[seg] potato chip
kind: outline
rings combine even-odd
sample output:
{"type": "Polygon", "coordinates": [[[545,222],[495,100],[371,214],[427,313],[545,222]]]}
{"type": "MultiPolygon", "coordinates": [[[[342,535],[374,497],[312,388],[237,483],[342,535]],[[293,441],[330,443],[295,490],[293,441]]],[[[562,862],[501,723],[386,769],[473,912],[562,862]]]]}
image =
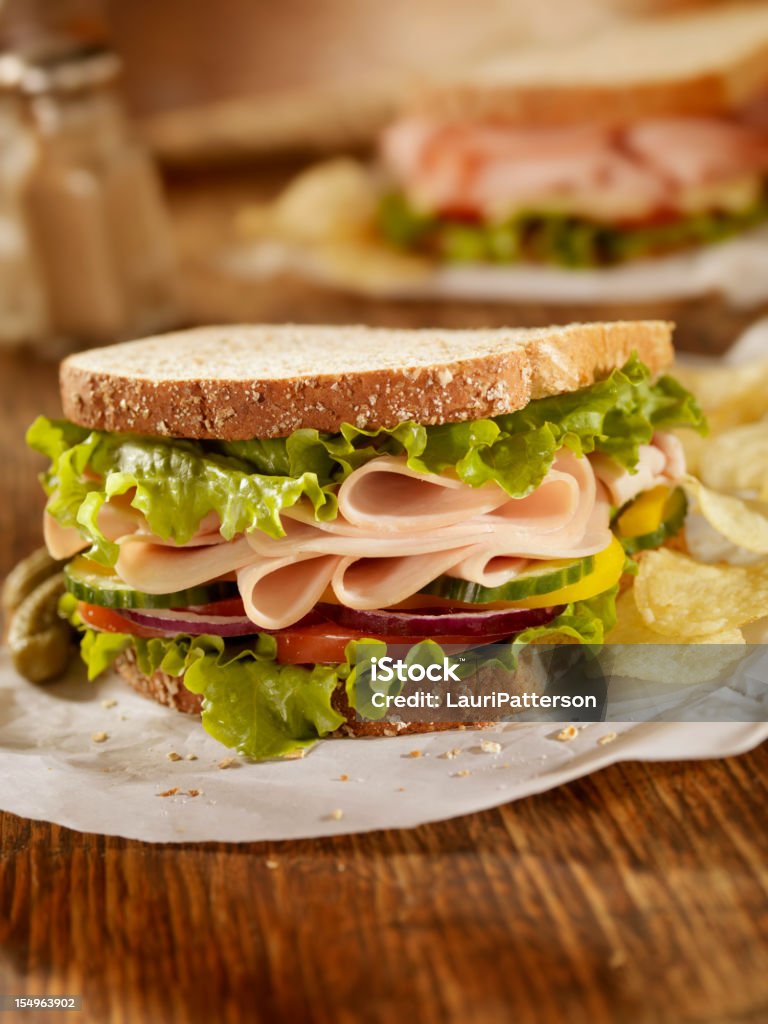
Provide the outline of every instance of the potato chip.
{"type": "Polygon", "coordinates": [[[664,634],[657,632],[645,622],[637,605],[634,587],[630,587],[617,599],[617,623],[605,638],[605,643],[610,645],[657,644],[665,645],[674,644],[744,644],[744,637],[739,629],[733,629],[701,636],[685,637],[664,634]]]}
{"type": "Polygon", "coordinates": [[[327,284],[356,288],[373,294],[390,292],[393,288],[406,288],[428,276],[433,269],[428,259],[391,248],[376,234],[375,221],[378,193],[373,173],[362,164],[348,158],[339,158],[314,165],[293,179],[279,196],[270,204],[254,205],[241,209],[236,218],[236,228],[241,235],[251,240],[278,244],[289,267],[293,263],[305,276],[318,278],[327,284]]]}
{"type": "Polygon", "coordinates": [[[314,246],[318,270],[326,281],[345,287],[352,285],[359,289],[374,294],[381,292],[385,294],[397,287],[403,288],[418,282],[431,273],[431,266],[423,258],[389,248],[384,245],[362,239],[345,239],[314,246]]]}
{"type": "Polygon", "coordinates": [[[761,500],[768,500],[768,419],[731,429],[707,440],[705,456],[700,461],[699,474],[706,485],[721,491],[753,492],[761,500]]]}
{"type": "Polygon", "coordinates": [[[294,178],[274,203],[272,209],[272,226],[274,231],[286,238],[310,242],[353,237],[369,232],[374,221],[377,202],[377,195],[371,174],[363,165],[351,159],[341,158],[314,165],[294,178]]]}
{"type": "Polygon", "coordinates": [[[745,640],[740,630],[734,629],[698,637],[669,636],[656,632],[646,624],[636,603],[633,587],[622,594],[617,602],[617,624],[606,637],[606,647],[600,657],[601,668],[610,674],[650,682],[695,684],[715,678],[745,656],[745,640]]]}
{"type": "Polygon", "coordinates": [[[766,415],[766,395],[768,391],[768,361],[750,363],[733,367],[718,365],[714,367],[692,367],[684,365],[676,366],[674,370],[675,376],[694,393],[709,419],[713,434],[717,434],[731,427],[760,420],[766,415]]]}
{"type": "Polygon", "coordinates": [[[634,584],[636,602],[645,623],[655,631],[670,636],[697,638],[737,628],[768,614],[768,560],[752,566],[724,566],[700,564],[683,554],[665,549],[647,552],[640,561],[639,571],[634,584]]]}
{"type": "Polygon", "coordinates": [[[683,485],[687,493],[694,496],[698,505],[698,510],[711,526],[728,541],[742,549],[759,554],[768,554],[768,507],[757,502],[752,502],[718,492],[706,487],[693,477],[688,477],[683,480],[683,485]]]}
{"type": "MultiPolygon", "coordinates": [[[[707,563],[725,563],[733,565],[743,565],[756,564],[765,560],[765,554],[751,552],[729,541],[709,523],[697,509],[689,509],[684,529],[685,547],[677,549],[683,550],[697,561],[707,563]]],[[[672,543],[666,546],[673,547],[672,543]]]]}
{"type": "Polygon", "coordinates": [[[309,244],[370,234],[374,223],[377,200],[377,194],[371,173],[361,164],[346,157],[313,165],[295,177],[272,202],[247,205],[238,211],[235,218],[235,229],[243,238],[298,242],[309,244]]]}

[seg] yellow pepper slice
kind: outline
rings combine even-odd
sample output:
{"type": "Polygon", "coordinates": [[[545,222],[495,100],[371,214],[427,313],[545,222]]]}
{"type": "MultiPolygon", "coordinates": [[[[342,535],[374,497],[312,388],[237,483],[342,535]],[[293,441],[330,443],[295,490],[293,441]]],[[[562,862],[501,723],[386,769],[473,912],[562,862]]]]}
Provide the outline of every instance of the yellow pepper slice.
{"type": "Polygon", "coordinates": [[[665,506],[670,494],[670,488],[665,485],[659,485],[639,496],[619,517],[617,521],[618,529],[622,536],[629,538],[641,536],[652,533],[659,528],[663,521],[665,506]]]}
{"type": "Polygon", "coordinates": [[[522,608],[537,608],[563,605],[593,597],[611,588],[621,577],[625,562],[625,554],[621,544],[614,536],[609,546],[601,552],[595,555],[593,571],[577,582],[564,587],[559,590],[515,602],[509,607],[522,608]]]}

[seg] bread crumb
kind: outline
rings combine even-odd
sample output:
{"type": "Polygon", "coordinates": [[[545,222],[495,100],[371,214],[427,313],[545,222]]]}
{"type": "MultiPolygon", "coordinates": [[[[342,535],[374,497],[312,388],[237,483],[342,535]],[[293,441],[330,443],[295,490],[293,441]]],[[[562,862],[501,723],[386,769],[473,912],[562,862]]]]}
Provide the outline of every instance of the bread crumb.
{"type": "Polygon", "coordinates": [[[179,791],[179,787],[174,787],[170,789],[162,792],[155,794],[160,797],[168,797],[176,795],[179,791]]]}
{"type": "Polygon", "coordinates": [[[439,756],[444,759],[453,759],[460,755],[462,751],[461,748],[453,748],[448,750],[447,750],[440,755],[439,756]]]}
{"type": "Polygon", "coordinates": [[[93,733],[91,737],[92,742],[97,743],[103,743],[109,739],[108,733],[102,731],[93,733]]]}
{"type": "Polygon", "coordinates": [[[481,750],[485,753],[495,754],[500,753],[502,747],[500,743],[496,741],[485,739],[481,741],[480,746],[481,750]]]}
{"type": "Polygon", "coordinates": [[[468,769],[461,769],[452,774],[455,777],[468,777],[472,772],[468,769]]]}
{"type": "Polygon", "coordinates": [[[279,866],[279,862],[274,859],[267,859],[265,862],[265,866],[270,870],[276,870],[279,866]]]}
{"type": "Polygon", "coordinates": [[[101,701],[102,708],[106,709],[110,709],[116,706],[118,702],[114,699],[108,699],[101,701]]]}
{"type": "Polygon", "coordinates": [[[339,781],[343,781],[344,782],[349,781],[349,775],[345,773],[342,773],[339,777],[339,781]]]}
{"type": "Polygon", "coordinates": [[[329,813],[329,818],[333,820],[341,820],[344,816],[344,811],[340,808],[336,808],[329,813]]]}
{"type": "Polygon", "coordinates": [[[410,758],[419,758],[423,756],[423,751],[416,749],[410,751],[407,756],[410,758]]]}
{"type": "Polygon", "coordinates": [[[398,787],[396,791],[399,792],[404,792],[406,791],[406,787],[398,787]]]}
{"type": "Polygon", "coordinates": [[[166,758],[170,761],[175,762],[182,760],[181,755],[175,751],[171,751],[166,754],[166,758]]]}
{"type": "Polygon", "coordinates": [[[609,732],[600,737],[599,737],[597,741],[599,745],[606,745],[616,740],[618,735],[616,732],[609,732]]]}
{"type": "Polygon", "coordinates": [[[236,757],[227,757],[218,762],[218,768],[223,770],[228,769],[239,766],[236,757]]]}
{"type": "Polygon", "coordinates": [[[190,797],[197,797],[201,795],[203,791],[196,789],[191,789],[187,791],[186,795],[190,797]]]}
{"type": "Polygon", "coordinates": [[[196,754],[190,752],[190,753],[186,754],[186,760],[189,761],[194,761],[198,759],[198,757],[196,754]]]}
{"type": "Polygon", "coordinates": [[[578,734],[578,729],[573,725],[569,725],[556,734],[555,739],[561,742],[567,742],[575,738],[578,734]]]}

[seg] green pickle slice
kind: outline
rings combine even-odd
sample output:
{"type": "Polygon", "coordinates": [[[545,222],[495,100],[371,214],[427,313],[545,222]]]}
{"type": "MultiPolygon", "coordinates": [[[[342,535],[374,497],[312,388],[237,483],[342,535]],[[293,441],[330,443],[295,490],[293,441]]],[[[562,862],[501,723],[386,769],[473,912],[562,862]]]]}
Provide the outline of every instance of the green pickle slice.
{"type": "Polygon", "coordinates": [[[420,592],[454,600],[471,603],[489,603],[503,601],[517,601],[559,590],[564,587],[578,582],[594,569],[594,556],[584,558],[544,562],[540,567],[527,571],[509,582],[497,587],[489,587],[448,576],[440,576],[420,592]]]}
{"type": "Polygon", "coordinates": [[[64,568],[65,588],[80,601],[113,609],[148,608],[181,608],[208,603],[237,596],[238,592],[236,581],[220,580],[168,594],[148,594],[134,590],[113,573],[83,556],[78,556],[64,568]]]}

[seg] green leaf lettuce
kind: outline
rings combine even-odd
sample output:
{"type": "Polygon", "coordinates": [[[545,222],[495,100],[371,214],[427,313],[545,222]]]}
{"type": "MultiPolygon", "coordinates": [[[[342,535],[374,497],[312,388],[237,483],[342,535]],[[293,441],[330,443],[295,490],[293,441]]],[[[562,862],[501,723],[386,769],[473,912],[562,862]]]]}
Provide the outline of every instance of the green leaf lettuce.
{"type": "Polygon", "coordinates": [[[231,442],[215,442],[157,438],[89,430],[64,422],[39,417],[28,430],[27,443],[52,461],[41,481],[48,495],[47,511],[63,526],[76,528],[92,545],[89,556],[105,564],[114,564],[118,547],[104,536],[98,524],[99,509],[112,497],[130,494],[130,504],[143,513],[151,530],[160,538],[184,545],[208,513],[217,513],[225,539],[255,528],[276,537],[283,535],[280,513],[303,499],[311,503],[317,520],[333,519],[337,513],[336,489],[355,468],[382,454],[405,456],[410,467],[422,473],[448,473],[476,488],[492,480],[514,497],[523,497],[540,484],[563,445],[580,455],[600,450],[631,470],[636,465],[639,445],[650,441],[655,430],[684,426],[703,429],[703,417],[692,396],[670,376],[651,383],[648,369],[634,357],[602,381],[572,393],[540,399],[517,412],[493,418],[434,426],[407,421],[391,429],[366,430],[344,423],[338,434],[325,434],[312,429],[297,430],[287,438],[231,442]]]}
{"type": "MultiPolygon", "coordinates": [[[[331,699],[337,688],[344,687],[349,705],[367,720],[382,719],[386,712],[373,706],[372,696],[382,685],[373,686],[366,666],[372,656],[383,656],[387,647],[379,640],[364,640],[348,645],[345,664],[306,666],[284,665],[274,661],[275,640],[261,633],[252,647],[245,650],[212,636],[146,639],[126,634],[99,632],[84,627],[76,610],[76,602],[65,595],[61,609],[83,632],[80,650],[91,680],[106,671],[118,656],[132,647],[139,669],[147,675],[159,670],[174,676],[183,675],[185,688],[203,697],[202,725],[215,740],[255,761],[290,755],[337,730],[346,721],[331,699]]],[[[486,658],[513,672],[519,652],[529,643],[557,642],[565,636],[572,641],[598,647],[615,620],[616,587],[597,598],[571,604],[552,623],[524,631],[509,642],[485,647],[486,658]]],[[[406,660],[420,663],[441,662],[443,654],[438,642],[427,640],[412,647],[406,660]]],[[[399,693],[402,683],[386,685],[387,693],[399,693]]]]}

